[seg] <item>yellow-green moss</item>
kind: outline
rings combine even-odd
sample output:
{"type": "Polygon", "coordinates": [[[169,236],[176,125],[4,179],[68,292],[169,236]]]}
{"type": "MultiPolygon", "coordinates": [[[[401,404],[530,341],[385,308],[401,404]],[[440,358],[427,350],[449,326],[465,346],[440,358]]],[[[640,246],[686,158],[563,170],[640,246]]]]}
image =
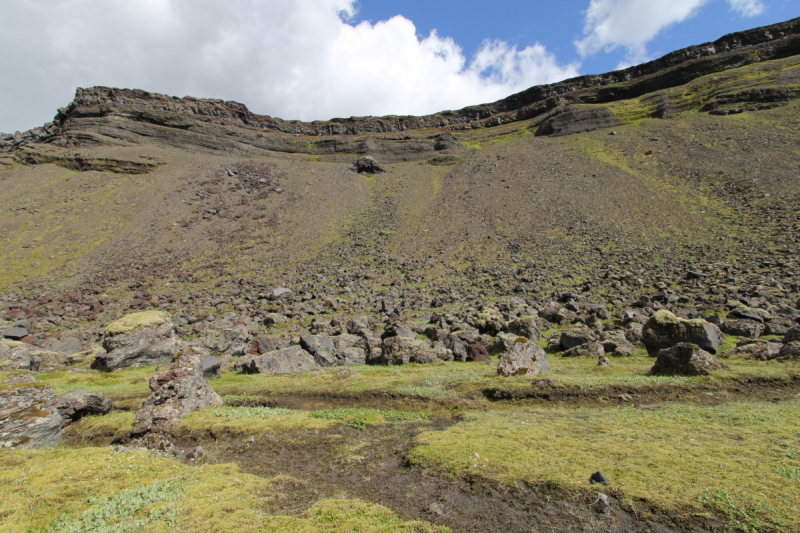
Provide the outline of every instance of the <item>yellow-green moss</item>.
{"type": "Polygon", "coordinates": [[[150,311],[138,312],[127,315],[115,321],[108,325],[105,331],[106,335],[115,335],[127,333],[143,327],[159,326],[169,321],[170,317],[167,313],[160,311],[152,310],[150,311]]]}
{"type": "Polygon", "coordinates": [[[796,416],[800,401],[794,400],[778,404],[754,402],[704,406],[678,404],[646,409],[637,408],[587,409],[552,408],[519,410],[512,412],[475,412],[466,415],[465,421],[443,431],[421,433],[409,457],[413,464],[441,468],[458,475],[473,473],[504,483],[552,483],[575,490],[592,491],[587,478],[599,469],[611,480],[610,492],[641,513],[649,512],[651,504],[666,513],[715,511],[725,514],[739,508],[747,510],[746,517],[734,518],[750,528],[774,527],[782,531],[797,531],[800,526],[800,483],[781,473],[781,469],[797,468],[800,424],[796,416]],[[733,497],[727,503],[717,492],[724,489],[733,497]]]}

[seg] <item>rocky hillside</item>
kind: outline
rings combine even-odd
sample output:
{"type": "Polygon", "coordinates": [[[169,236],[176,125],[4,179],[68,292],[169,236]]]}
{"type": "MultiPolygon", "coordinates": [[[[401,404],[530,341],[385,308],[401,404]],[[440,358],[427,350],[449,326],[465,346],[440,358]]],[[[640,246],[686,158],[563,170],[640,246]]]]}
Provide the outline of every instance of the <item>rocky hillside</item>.
{"type": "Polygon", "coordinates": [[[78,89],[74,101],[57,112],[54,122],[24,133],[0,136],[0,240],[0,317],[5,325],[25,328],[27,341],[42,345],[59,336],[95,341],[106,324],[132,309],[158,307],[178,318],[187,335],[203,331],[203,321],[231,313],[257,330],[270,312],[289,317],[286,334],[305,331],[316,314],[367,315],[388,322],[408,312],[450,311],[465,316],[483,304],[518,295],[540,308],[555,300],[579,302],[578,313],[598,304],[616,313],[628,308],[669,308],[686,316],[717,314],[739,305],[783,309],[799,297],[800,186],[797,175],[800,135],[800,18],[780,24],[730,35],[621,71],[532,88],[494,103],[420,117],[355,117],[307,123],[256,115],[238,103],[101,87],[78,89]],[[267,297],[277,286],[292,289],[291,298],[274,302],[267,297]]]}

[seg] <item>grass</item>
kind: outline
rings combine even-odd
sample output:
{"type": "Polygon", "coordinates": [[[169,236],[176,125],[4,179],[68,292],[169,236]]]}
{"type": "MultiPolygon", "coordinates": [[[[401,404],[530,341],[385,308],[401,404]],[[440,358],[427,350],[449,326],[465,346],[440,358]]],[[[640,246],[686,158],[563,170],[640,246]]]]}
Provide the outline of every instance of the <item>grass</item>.
{"type": "MultiPolygon", "coordinates": [[[[485,389],[530,390],[531,379],[526,376],[503,378],[497,377],[495,366],[484,363],[451,362],[447,364],[411,364],[399,366],[363,366],[351,367],[358,373],[342,376],[333,371],[317,375],[307,372],[287,377],[262,374],[246,375],[229,371],[209,384],[230,403],[256,403],[266,397],[278,395],[301,395],[307,397],[333,395],[366,397],[370,394],[382,394],[390,390],[412,399],[455,400],[463,399],[480,400],[485,389]]],[[[786,381],[800,374],[800,365],[796,362],[754,361],[735,356],[723,361],[728,368],[707,377],[651,376],[649,371],[655,361],[642,350],[638,350],[630,357],[611,358],[610,367],[598,367],[592,358],[563,358],[556,354],[550,354],[551,373],[546,376],[553,387],[576,387],[585,390],[622,386],[647,389],[657,386],[672,386],[690,390],[695,388],[735,386],[743,379],[786,381]]],[[[154,372],[154,366],[109,373],[81,373],[64,370],[41,373],[38,379],[54,387],[57,395],[76,388],[105,393],[118,404],[133,409],[150,394],[147,380],[154,372]]],[[[733,346],[735,338],[724,336],[721,351],[733,346]]]]}
{"type": "Polygon", "coordinates": [[[381,531],[394,532],[417,531],[448,531],[422,522],[404,522],[386,508],[356,500],[321,501],[299,517],[270,516],[265,510],[269,502],[278,499],[287,483],[302,484],[306,482],[283,476],[266,479],[244,473],[232,464],[188,466],[174,460],[139,451],[116,453],[108,448],[58,448],[49,450],[0,450],[0,483],[3,487],[3,497],[0,501],[0,532],[37,531],[173,531],[194,532],[209,531],[273,532],[306,531],[381,531]]]}
{"type": "Polygon", "coordinates": [[[430,415],[426,412],[415,412],[391,410],[380,411],[375,409],[353,408],[341,408],[339,409],[329,409],[319,410],[308,413],[308,416],[318,419],[345,421],[349,427],[356,429],[364,429],[367,423],[379,423],[382,421],[390,422],[412,420],[427,420],[430,415]]]}
{"type": "Polygon", "coordinates": [[[611,481],[610,491],[638,513],[648,514],[650,505],[670,514],[713,510],[755,531],[768,527],[791,531],[800,529],[800,483],[785,474],[800,466],[795,451],[799,443],[800,423],[796,416],[800,399],[777,404],[747,402],[708,406],[674,404],[652,409],[621,408],[605,409],[579,409],[557,408],[519,410],[515,412],[472,412],[465,415],[465,421],[443,431],[422,433],[409,458],[414,465],[439,468],[458,476],[477,474],[503,483],[553,484],[578,491],[591,491],[588,481],[590,473],[600,469],[611,481]]]}

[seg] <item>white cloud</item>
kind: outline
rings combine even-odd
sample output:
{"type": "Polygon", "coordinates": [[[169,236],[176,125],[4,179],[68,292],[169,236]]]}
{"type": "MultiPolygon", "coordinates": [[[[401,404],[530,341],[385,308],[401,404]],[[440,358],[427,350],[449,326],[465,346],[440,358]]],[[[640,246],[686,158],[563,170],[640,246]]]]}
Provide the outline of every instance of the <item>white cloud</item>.
{"type": "Polygon", "coordinates": [[[0,56],[0,110],[0,131],[27,129],[51,119],[56,108],[70,102],[76,86],[102,85],[142,89],[180,96],[187,95],[238,100],[255,112],[290,119],[310,120],[355,115],[423,114],[496,100],[536,84],[547,83],[578,75],[576,64],[562,65],[539,43],[520,50],[501,41],[487,41],[471,61],[452,39],[434,34],[419,39],[413,22],[399,16],[373,25],[364,22],[353,27],[345,21],[355,14],[355,0],[227,0],[145,0],[134,2],[109,2],[105,0],[20,0],[0,3],[0,47],[8,52],[0,56]]]}
{"type": "Polygon", "coordinates": [[[663,29],[692,17],[708,0],[592,0],[585,14],[584,38],[574,42],[581,56],[586,57],[601,51],[609,52],[619,47],[627,48],[626,64],[637,64],[649,59],[645,46],[663,29]]]}
{"type": "Polygon", "coordinates": [[[728,0],[732,10],[738,12],[747,17],[751,17],[759,15],[763,13],[765,9],[764,4],[759,0],[728,0]]]}

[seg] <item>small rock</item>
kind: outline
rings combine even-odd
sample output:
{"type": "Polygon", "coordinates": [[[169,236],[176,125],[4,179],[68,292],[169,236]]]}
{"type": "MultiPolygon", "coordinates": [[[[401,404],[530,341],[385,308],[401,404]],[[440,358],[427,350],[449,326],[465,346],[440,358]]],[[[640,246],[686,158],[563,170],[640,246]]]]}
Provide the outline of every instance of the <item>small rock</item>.
{"type": "Polygon", "coordinates": [[[601,471],[597,471],[590,476],[589,480],[590,484],[595,484],[610,485],[610,481],[604,475],[601,471]]]}

